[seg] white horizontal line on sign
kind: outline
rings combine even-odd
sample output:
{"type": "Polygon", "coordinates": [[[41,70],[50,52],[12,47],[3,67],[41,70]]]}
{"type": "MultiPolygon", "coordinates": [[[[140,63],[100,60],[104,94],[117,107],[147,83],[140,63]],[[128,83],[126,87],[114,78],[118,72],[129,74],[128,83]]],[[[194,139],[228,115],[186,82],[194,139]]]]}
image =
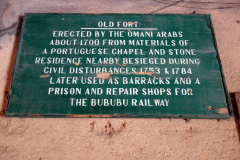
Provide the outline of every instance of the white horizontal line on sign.
{"type": "Polygon", "coordinates": [[[99,30],[112,30],[110,29],[114,30],[113,29],[125,30],[123,29],[130,30],[158,30],[158,28],[80,28],[84,30],[85,29],[87,29],[92,30],[90,29],[99,30]]]}

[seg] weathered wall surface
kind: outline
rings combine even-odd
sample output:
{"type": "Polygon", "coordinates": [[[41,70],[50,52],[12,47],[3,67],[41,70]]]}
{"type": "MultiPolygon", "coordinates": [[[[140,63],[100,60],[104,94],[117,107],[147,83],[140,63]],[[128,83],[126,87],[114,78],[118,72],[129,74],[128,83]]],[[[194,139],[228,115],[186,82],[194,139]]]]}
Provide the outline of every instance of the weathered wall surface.
{"type": "MultiPolygon", "coordinates": [[[[127,119],[120,118],[116,119],[104,118],[100,119],[74,118],[7,118],[1,115],[0,120],[0,159],[34,159],[38,160],[53,159],[229,159],[240,159],[240,148],[239,137],[234,118],[226,120],[190,120],[186,121],[181,119],[127,119]]],[[[218,47],[229,92],[233,93],[240,90],[240,64],[239,62],[240,56],[239,52],[240,48],[240,3],[238,0],[226,1],[198,1],[195,3],[189,0],[181,1],[142,0],[138,1],[130,0],[116,1],[101,0],[97,1],[87,0],[80,1],[74,0],[69,1],[25,0],[0,0],[0,7],[0,81],[0,110],[3,111],[6,106],[6,98],[10,84],[12,70],[14,63],[18,39],[17,31],[19,19],[26,13],[97,13],[173,13],[188,14],[194,12],[198,14],[211,14],[217,40],[218,47]]]]}

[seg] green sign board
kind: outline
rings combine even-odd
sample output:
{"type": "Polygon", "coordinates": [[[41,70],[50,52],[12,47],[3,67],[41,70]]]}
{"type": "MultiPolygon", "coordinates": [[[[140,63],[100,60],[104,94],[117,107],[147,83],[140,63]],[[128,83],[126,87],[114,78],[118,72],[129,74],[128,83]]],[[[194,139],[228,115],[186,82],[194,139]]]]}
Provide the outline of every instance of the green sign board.
{"type": "Polygon", "coordinates": [[[6,114],[8,116],[71,117],[161,117],[184,118],[229,118],[232,113],[229,106],[228,95],[223,76],[212,25],[210,15],[182,15],[160,14],[101,14],[97,15],[87,14],[25,14],[14,71],[8,106],[6,114]]]}

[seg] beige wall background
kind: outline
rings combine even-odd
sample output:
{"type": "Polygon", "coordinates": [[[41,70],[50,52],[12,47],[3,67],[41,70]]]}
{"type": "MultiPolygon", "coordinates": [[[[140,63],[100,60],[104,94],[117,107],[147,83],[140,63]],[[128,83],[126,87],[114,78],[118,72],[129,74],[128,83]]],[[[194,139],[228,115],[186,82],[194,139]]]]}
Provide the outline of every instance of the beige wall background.
{"type": "MultiPolygon", "coordinates": [[[[240,147],[238,130],[235,121],[239,124],[239,117],[223,120],[209,120],[195,119],[185,120],[181,119],[131,118],[126,119],[122,118],[14,118],[6,118],[3,113],[0,117],[0,159],[12,160],[17,159],[49,160],[58,159],[142,159],[161,159],[165,160],[170,159],[208,159],[215,160],[224,159],[229,160],[240,159],[240,147]]],[[[164,0],[100,0],[96,1],[92,0],[20,0],[0,0],[0,7],[0,106],[2,112],[5,110],[15,57],[18,44],[20,19],[24,16],[24,13],[92,13],[96,14],[101,13],[165,13],[188,14],[192,13],[201,14],[211,14],[221,60],[229,93],[234,93],[240,91],[240,13],[240,0],[202,0],[198,1],[190,0],[172,0],[168,1],[164,0]]]]}

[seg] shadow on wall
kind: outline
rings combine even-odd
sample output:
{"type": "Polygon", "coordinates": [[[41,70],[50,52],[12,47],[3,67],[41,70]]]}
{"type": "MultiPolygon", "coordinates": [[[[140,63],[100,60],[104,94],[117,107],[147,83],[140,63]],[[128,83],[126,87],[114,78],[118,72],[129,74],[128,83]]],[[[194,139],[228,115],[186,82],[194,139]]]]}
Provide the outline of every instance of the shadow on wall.
{"type": "Polygon", "coordinates": [[[240,143],[240,116],[239,112],[240,114],[239,108],[240,110],[240,92],[236,92],[238,93],[230,93],[230,96],[232,107],[233,112],[236,124],[236,126],[238,133],[238,137],[240,143]]]}
{"type": "Polygon", "coordinates": [[[0,111],[0,115],[3,116],[4,116],[5,112],[7,108],[8,100],[9,96],[9,92],[11,85],[13,69],[14,67],[16,55],[19,41],[21,30],[23,19],[25,17],[21,16],[19,17],[19,21],[10,27],[0,31],[6,31],[10,29],[11,29],[16,26],[16,37],[14,43],[13,50],[12,48],[11,58],[9,66],[7,73],[6,84],[4,92],[5,94],[4,101],[3,99],[2,106],[3,106],[1,110],[0,111]]]}

